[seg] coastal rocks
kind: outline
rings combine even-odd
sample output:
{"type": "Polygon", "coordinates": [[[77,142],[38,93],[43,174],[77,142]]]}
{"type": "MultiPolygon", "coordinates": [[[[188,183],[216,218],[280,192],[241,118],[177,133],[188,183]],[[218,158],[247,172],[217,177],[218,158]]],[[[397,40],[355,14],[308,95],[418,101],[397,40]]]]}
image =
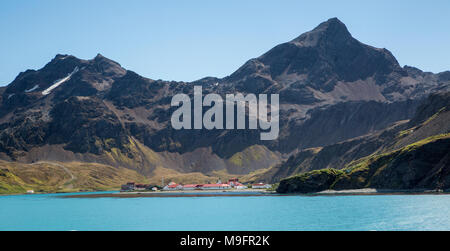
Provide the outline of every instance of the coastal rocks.
{"type": "Polygon", "coordinates": [[[328,190],[335,181],[342,173],[341,171],[333,169],[326,169],[322,170],[318,170],[307,173],[281,181],[277,189],[277,193],[313,193],[328,190]]]}
{"type": "MultiPolygon", "coordinates": [[[[396,156],[387,156],[385,160],[379,160],[382,162],[371,165],[371,169],[380,166],[376,170],[372,178],[366,186],[373,188],[406,189],[446,189],[450,188],[449,178],[448,176],[450,169],[450,139],[446,138],[437,140],[419,147],[413,146],[408,147],[402,151],[396,156]],[[383,166],[383,161],[388,162],[383,166]],[[393,158],[391,161],[389,158],[393,158]]],[[[343,187],[338,181],[336,185],[337,188],[343,187]]]]}

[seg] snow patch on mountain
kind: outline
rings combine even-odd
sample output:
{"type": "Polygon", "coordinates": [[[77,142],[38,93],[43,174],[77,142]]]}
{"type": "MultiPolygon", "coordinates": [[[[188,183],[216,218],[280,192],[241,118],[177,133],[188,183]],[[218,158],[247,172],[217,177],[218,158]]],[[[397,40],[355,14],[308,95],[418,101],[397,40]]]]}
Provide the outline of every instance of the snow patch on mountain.
{"type": "Polygon", "coordinates": [[[78,67],[74,67],[76,68],[69,74],[66,77],[59,80],[55,81],[53,85],[52,85],[41,93],[44,95],[47,95],[51,93],[52,89],[53,90],[62,84],[68,81],[72,76],[74,74],[79,71],[79,69],[78,67]]]}
{"type": "Polygon", "coordinates": [[[35,85],[34,87],[28,90],[25,90],[26,93],[32,92],[39,88],[39,85],[35,85]]]}

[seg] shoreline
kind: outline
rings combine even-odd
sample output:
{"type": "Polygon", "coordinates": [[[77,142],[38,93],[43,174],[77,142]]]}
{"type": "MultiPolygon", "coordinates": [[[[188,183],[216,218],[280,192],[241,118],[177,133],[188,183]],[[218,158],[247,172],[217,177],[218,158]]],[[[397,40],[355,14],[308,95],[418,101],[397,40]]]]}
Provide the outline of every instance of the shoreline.
{"type": "Polygon", "coordinates": [[[283,196],[281,197],[292,196],[317,197],[321,196],[325,197],[330,196],[330,197],[339,196],[375,196],[398,195],[450,195],[450,191],[441,192],[430,190],[419,189],[413,190],[399,190],[355,189],[353,190],[344,190],[338,191],[332,190],[328,190],[316,193],[304,194],[293,193],[289,194],[276,193],[275,191],[248,190],[244,191],[240,190],[230,191],[173,191],[147,192],[123,192],[117,193],[95,194],[72,195],[60,196],[63,198],[171,198],[194,197],[253,197],[276,196],[283,196]]]}
{"type": "Polygon", "coordinates": [[[266,191],[257,191],[253,190],[249,191],[240,191],[235,191],[175,191],[153,192],[124,192],[105,194],[92,194],[78,195],[74,195],[60,196],[63,198],[170,198],[193,197],[251,197],[274,196],[281,196],[283,195],[274,192],[266,191]]]}
{"type": "Polygon", "coordinates": [[[307,197],[330,196],[371,196],[394,195],[450,195],[450,190],[441,191],[421,189],[402,190],[388,189],[375,189],[368,188],[364,189],[334,190],[329,190],[313,193],[278,193],[274,191],[261,190],[257,189],[216,191],[214,190],[197,190],[161,191],[154,192],[150,191],[121,192],[117,190],[91,191],[67,192],[33,193],[35,194],[20,193],[16,194],[0,194],[0,197],[7,196],[11,196],[26,195],[30,196],[35,195],[55,195],[64,198],[153,198],[165,198],[188,197],[251,197],[274,196],[303,196],[307,197]]]}
{"type": "Polygon", "coordinates": [[[307,194],[299,194],[306,196],[347,196],[360,195],[358,196],[364,195],[368,196],[369,195],[449,195],[450,191],[448,190],[444,191],[440,191],[423,189],[411,189],[407,190],[395,189],[379,189],[366,188],[362,189],[358,189],[338,190],[327,190],[315,193],[307,194]]]}
{"type": "Polygon", "coordinates": [[[60,192],[43,192],[25,193],[18,193],[4,194],[0,194],[0,197],[7,196],[15,196],[26,195],[30,196],[35,195],[61,195],[66,194],[85,193],[98,193],[119,192],[119,190],[94,190],[90,191],[78,191],[60,192]]]}
{"type": "Polygon", "coordinates": [[[0,197],[3,196],[34,195],[53,195],[51,194],[57,195],[64,194],[87,193],[107,193],[107,192],[124,194],[128,195],[139,194],[159,194],[190,193],[243,193],[247,192],[252,193],[275,193],[275,191],[269,191],[262,189],[257,189],[235,190],[227,190],[223,191],[217,190],[187,190],[165,191],[138,191],[122,192],[118,189],[116,190],[107,190],[75,191],[71,191],[65,192],[67,191],[55,192],[46,192],[24,193],[20,193],[0,194],[0,197]]]}
{"type": "Polygon", "coordinates": [[[119,192],[122,194],[157,194],[157,193],[161,194],[165,194],[186,193],[247,193],[245,192],[254,193],[273,193],[276,191],[268,191],[264,189],[247,189],[243,190],[232,189],[228,190],[183,190],[163,191],[162,190],[156,191],[139,191],[119,192]]]}

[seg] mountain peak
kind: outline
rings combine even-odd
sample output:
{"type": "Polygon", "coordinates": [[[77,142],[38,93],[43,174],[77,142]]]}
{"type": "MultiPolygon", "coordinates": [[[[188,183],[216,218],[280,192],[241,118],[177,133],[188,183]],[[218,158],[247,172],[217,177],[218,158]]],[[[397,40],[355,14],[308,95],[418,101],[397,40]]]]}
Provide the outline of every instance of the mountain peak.
{"type": "MultiPolygon", "coordinates": [[[[248,62],[231,76],[232,79],[244,78],[250,74],[266,75],[268,79],[288,83],[292,83],[296,81],[305,82],[319,90],[328,92],[333,90],[338,81],[353,82],[366,79],[372,77],[380,84],[385,81],[385,78],[393,72],[405,74],[392,54],[384,49],[379,49],[362,43],[352,37],[345,24],[337,18],[331,18],[310,31],[287,43],[280,44],[258,58],[248,62]],[[292,78],[294,73],[298,78],[292,78]]],[[[267,82],[261,86],[266,87],[272,83],[267,82]]]]}
{"type": "Polygon", "coordinates": [[[107,58],[102,55],[103,54],[98,53],[94,59],[94,60],[98,60],[105,59],[107,58]]]}
{"type": "Polygon", "coordinates": [[[71,59],[75,59],[79,60],[77,58],[71,55],[65,54],[57,54],[52,60],[51,62],[58,62],[69,58],[71,59]]]}
{"type": "Polygon", "coordinates": [[[302,46],[313,47],[319,45],[322,40],[332,41],[336,43],[343,42],[353,39],[345,24],[337,18],[332,18],[318,25],[316,28],[309,32],[303,34],[297,38],[292,41],[294,44],[302,46]]]}
{"type": "Polygon", "coordinates": [[[91,62],[105,64],[116,67],[120,67],[120,64],[115,61],[112,60],[102,55],[103,54],[98,53],[94,59],[90,60],[91,62]]]}
{"type": "Polygon", "coordinates": [[[57,54],[54,59],[61,59],[66,57],[70,55],[64,54],[57,54]]]}
{"type": "Polygon", "coordinates": [[[126,71],[124,68],[122,68],[120,64],[106,57],[99,53],[98,53],[94,59],[90,60],[91,68],[89,69],[95,69],[95,71],[99,71],[100,72],[105,76],[112,77],[116,78],[125,75],[126,71]]]}
{"type": "Polygon", "coordinates": [[[324,22],[323,22],[317,27],[315,28],[317,29],[321,27],[338,27],[347,29],[344,23],[336,17],[333,18],[331,18],[324,22]]]}
{"type": "Polygon", "coordinates": [[[338,33],[351,36],[351,35],[346,26],[346,25],[337,18],[332,18],[322,23],[312,31],[317,31],[326,32],[327,34],[334,33],[338,33]]]}

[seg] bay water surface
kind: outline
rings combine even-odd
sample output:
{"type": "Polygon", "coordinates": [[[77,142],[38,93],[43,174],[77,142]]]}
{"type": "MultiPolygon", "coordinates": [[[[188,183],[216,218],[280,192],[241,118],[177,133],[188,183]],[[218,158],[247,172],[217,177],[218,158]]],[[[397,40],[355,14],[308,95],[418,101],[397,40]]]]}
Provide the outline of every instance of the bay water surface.
{"type": "Polygon", "coordinates": [[[68,194],[49,194],[45,195],[22,195],[0,196],[0,230],[135,230],[164,230],[206,231],[211,230],[226,231],[241,230],[245,231],[318,230],[365,230],[370,231],[393,230],[450,230],[450,195],[385,195],[363,196],[318,196],[314,197],[300,196],[227,197],[135,198],[62,198],[68,194]]]}

